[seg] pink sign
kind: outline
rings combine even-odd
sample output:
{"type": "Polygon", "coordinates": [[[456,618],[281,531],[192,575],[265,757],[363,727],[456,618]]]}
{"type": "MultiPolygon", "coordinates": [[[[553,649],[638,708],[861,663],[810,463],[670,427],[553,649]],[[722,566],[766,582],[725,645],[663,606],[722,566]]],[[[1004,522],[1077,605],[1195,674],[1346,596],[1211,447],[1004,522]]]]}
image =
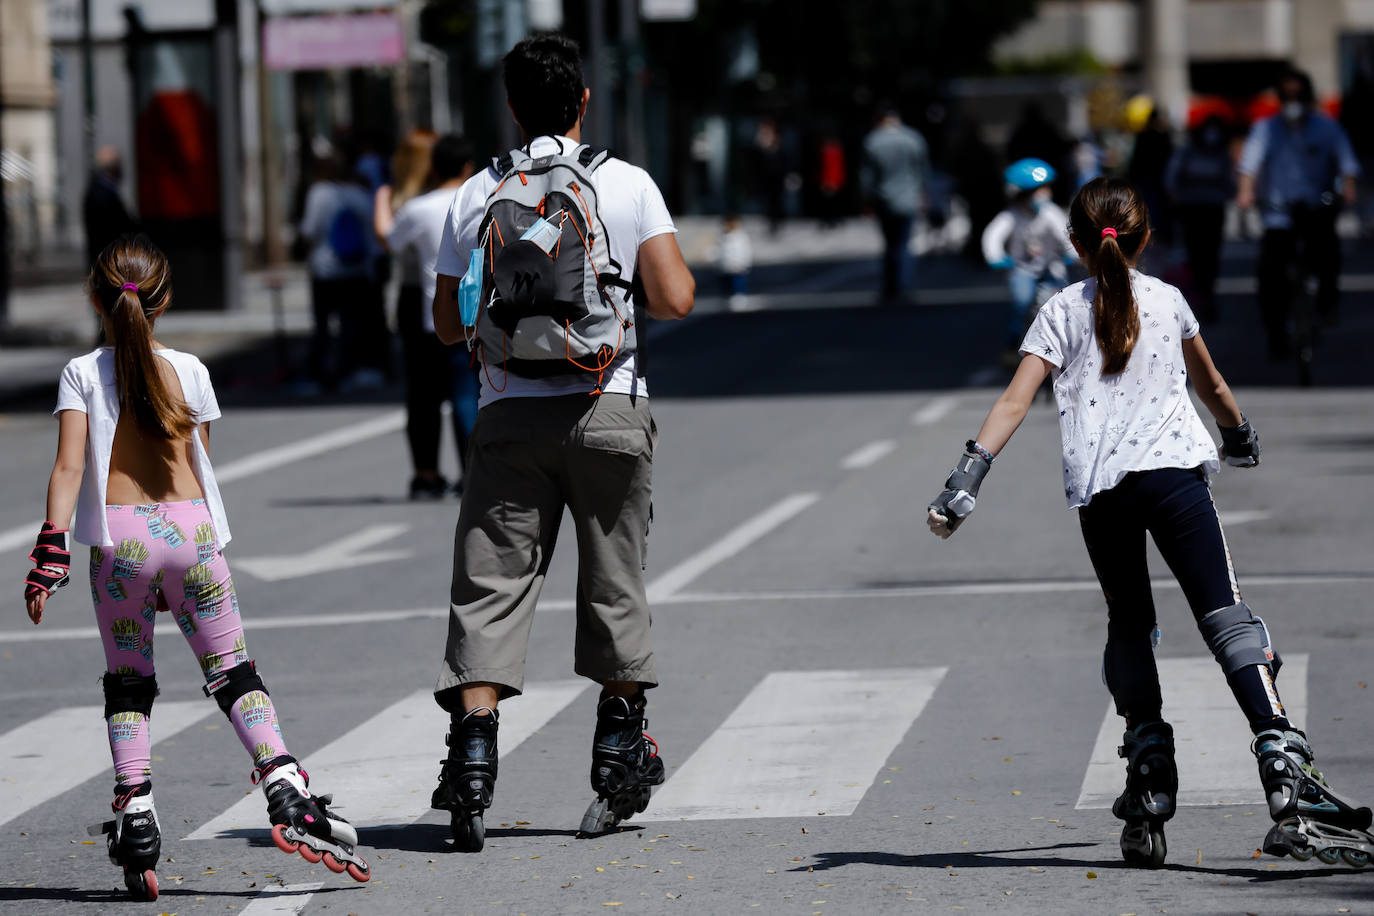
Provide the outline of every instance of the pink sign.
{"type": "Polygon", "coordinates": [[[263,25],[263,52],[265,65],[271,70],[319,70],[392,65],[404,58],[404,39],[401,22],[393,13],[376,13],[269,18],[263,25]]]}

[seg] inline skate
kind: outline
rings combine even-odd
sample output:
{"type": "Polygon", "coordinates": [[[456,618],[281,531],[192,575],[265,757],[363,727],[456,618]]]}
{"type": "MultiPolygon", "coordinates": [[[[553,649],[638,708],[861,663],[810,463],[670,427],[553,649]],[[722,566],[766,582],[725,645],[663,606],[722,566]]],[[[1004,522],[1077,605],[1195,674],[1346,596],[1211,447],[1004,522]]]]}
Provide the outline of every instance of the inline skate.
{"type": "Polygon", "coordinates": [[[1270,729],[1257,734],[1252,744],[1271,815],[1275,822],[1264,840],[1263,852],[1277,856],[1289,855],[1302,862],[1315,856],[1325,864],[1334,865],[1341,861],[1356,868],[1365,867],[1374,853],[1374,837],[1368,832],[1373,818],[1370,808],[1354,805],[1335,793],[1315,767],[1313,753],[1304,733],[1298,730],[1270,729]]]}
{"type": "Polygon", "coordinates": [[[150,782],[145,782],[134,786],[117,786],[111,807],[116,818],[88,828],[88,833],[93,836],[106,835],[110,860],[123,868],[125,883],[130,893],[138,901],[155,901],[158,897],[159,891],[157,878],[154,870],[160,854],[160,833],[150,782]]]}
{"type": "Polygon", "coordinates": [[[592,787],[597,796],[584,815],[580,829],[582,835],[602,834],[647,807],[653,789],[664,782],[665,770],[656,742],[643,731],[647,724],[644,714],[646,701],[642,689],[635,697],[603,696],[598,705],[590,777],[592,787]]]}
{"type": "Polygon", "coordinates": [[[449,749],[447,757],[442,761],[439,782],[432,795],[430,807],[451,812],[451,833],[457,850],[465,852],[481,852],[485,839],[483,813],[492,803],[498,765],[497,735],[499,722],[497,711],[481,706],[461,716],[454,715],[446,741],[449,749]]]}
{"type": "Polygon", "coordinates": [[[253,783],[262,785],[267,802],[273,843],[286,854],[298,853],[311,864],[322,862],[334,873],[346,872],[355,880],[366,883],[370,878],[370,866],[354,851],[358,841],[357,831],[345,819],[328,810],[333,798],[328,795],[314,795],[308,790],[309,776],[292,756],[284,755],[272,759],[253,771],[253,783]]]}
{"type": "Polygon", "coordinates": [[[1173,729],[1167,722],[1157,721],[1140,724],[1125,731],[1118,755],[1127,761],[1126,787],[1112,805],[1113,815],[1125,821],[1120,840],[1121,851],[1127,864],[1138,867],[1159,868],[1165,860],[1167,849],[1163,825],[1175,814],[1178,779],[1174,758],[1173,729]]]}

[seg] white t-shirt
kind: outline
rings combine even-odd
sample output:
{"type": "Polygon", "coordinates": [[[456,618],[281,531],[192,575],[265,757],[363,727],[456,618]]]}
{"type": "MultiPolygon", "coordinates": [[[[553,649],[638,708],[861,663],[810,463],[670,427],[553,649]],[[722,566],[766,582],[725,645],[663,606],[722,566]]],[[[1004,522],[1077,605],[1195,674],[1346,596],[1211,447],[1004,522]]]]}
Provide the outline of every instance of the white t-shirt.
{"type": "MultiPolygon", "coordinates": [[[[106,346],[71,360],[61,373],[55,415],[67,409],[86,412],[88,426],[84,472],[76,510],[74,539],[87,545],[112,546],[105,510],[107,481],[113,440],[120,413],[120,406],[115,382],[113,348],[106,346]]],[[[195,355],[165,348],[154,351],[173,366],[181,386],[183,396],[197,424],[210,422],[221,415],[207,369],[195,355]]],[[[231,534],[209,457],[199,434],[192,432],[193,470],[202,487],[220,547],[229,544],[231,534]]]]}
{"type": "Polygon", "coordinates": [[[420,265],[419,284],[423,293],[421,315],[425,330],[433,334],[434,328],[431,304],[434,298],[436,283],[435,265],[448,215],[458,190],[449,188],[435,190],[408,200],[396,213],[392,228],[387,238],[388,247],[401,260],[414,259],[420,265]]]}
{"type": "Polygon", "coordinates": [[[1199,325],[1179,290],[1153,277],[1131,271],[1132,285],[1140,320],[1140,335],[1122,373],[1104,377],[1101,372],[1102,356],[1094,331],[1093,300],[1096,283],[1092,278],[1065,288],[1042,307],[1021,345],[1021,354],[1033,354],[1053,364],[1053,384],[1060,415],[1064,470],[1064,490],[1070,509],[1088,504],[1094,494],[1114,487],[1132,470],[1203,467],[1210,474],[1220,470],[1216,447],[1190,399],[1181,341],[1198,335],[1199,325]]]}
{"type": "MultiPolygon", "coordinates": [[[[619,159],[609,157],[594,174],[599,210],[610,241],[610,254],[621,266],[621,275],[627,280],[634,274],[639,246],[654,236],[677,231],[660,191],[646,171],[619,159]]],[[[436,273],[460,279],[467,270],[470,252],[479,246],[478,229],[485,212],[486,200],[502,177],[490,166],[461,186],[447,218],[436,264],[436,273]]],[[[502,398],[559,396],[589,392],[587,381],[574,375],[543,379],[526,379],[493,366],[482,371],[479,408],[502,398]]],[[[637,376],[634,352],[621,355],[609,368],[603,392],[648,396],[644,380],[637,376]]],[[[527,151],[534,158],[559,152],[560,142],[565,150],[575,149],[578,144],[567,137],[535,137],[527,151]]]]}

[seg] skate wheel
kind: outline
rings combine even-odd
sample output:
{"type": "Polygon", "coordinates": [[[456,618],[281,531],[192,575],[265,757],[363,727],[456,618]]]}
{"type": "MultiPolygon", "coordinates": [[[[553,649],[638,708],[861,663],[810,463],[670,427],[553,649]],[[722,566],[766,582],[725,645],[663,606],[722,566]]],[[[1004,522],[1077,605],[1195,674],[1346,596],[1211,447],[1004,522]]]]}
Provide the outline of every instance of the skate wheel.
{"type": "Polygon", "coordinates": [[[299,853],[303,859],[312,864],[318,864],[322,859],[323,853],[312,848],[304,843],[300,843],[298,849],[299,853]]]}
{"type": "Polygon", "coordinates": [[[481,813],[454,812],[451,821],[451,833],[457,851],[466,852],[478,852],[483,849],[485,840],[485,828],[481,813]]]}
{"type": "Polygon", "coordinates": [[[1162,828],[1155,828],[1150,831],[1151,848],[1149,858],[1149,867],[1158,868],[1164,864],[1167,854],[1167,845],[1162,828]]]}
{"type": "Polygon", "coordinates": [[[300,844],[288,838],[285,834],[286,825],[281,824],[277,824],[272,827],[271,834],[274,844],[283,852],[287,854],[292,854],[296,852],[300,844]]]}
{"type": "Polygon", "coordinates": [[[359,882],[365,883],[370,880],[370,869],[365,862],[360,864],[351,862],[347,864],[346,869],[350,877],[359,882]]]}
{"type": "Polygon", "coordinates": [[[1369,862],[1369,854],[1360,850],[1348,849],[1343,849],[1341,854],[1346,863],[1355,868],[1364,868],[1369,862]]]}
{"type": "Polygon", "coordinates": [[[1293,845],[1288,851],[1293,858],[1298,861],[1309,861],[1317,851],[1313,847],[1304,845],[1293,845]]]}
{"type": "Polygon", "coordinates": [[[125,872],[126,886],[131,895],[137,900],[149,902],[156,900],[158,896],[158,884],[155,873],[152,869],[138,871],[130,869],[125,872]]]}
{"type": "Polygon", "coordinates": [[[1331,865],[1337,864],[1341,859],[1341,851],[1331,847],[1326,847],[1317,852],[1317,857],[1321,862],[1331,865]]]}
{"type": "Polygon", "coordinates": [[[345,864],[341,862],[329,851],[325,851],[322,855],[323,864],[332,872],[336,873],[343,873],[346,868],[345,864]]]}
{"type": "Polygon", "coordinates": [[[600,834],[617,825],[620,819],[612,809],[610,800],[599,796],[589,807],[585,813],[580,826],[579,833],[585,836],[594,836],[600,834]]]}

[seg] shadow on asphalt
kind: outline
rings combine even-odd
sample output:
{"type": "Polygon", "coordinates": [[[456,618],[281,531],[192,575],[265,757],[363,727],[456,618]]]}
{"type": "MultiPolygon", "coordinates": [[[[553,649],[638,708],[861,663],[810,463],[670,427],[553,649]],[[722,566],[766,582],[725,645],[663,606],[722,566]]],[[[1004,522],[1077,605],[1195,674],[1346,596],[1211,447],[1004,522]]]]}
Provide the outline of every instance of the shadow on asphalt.
{"type": "MultiPolygon", "coordinates": [[[[359,828],[359,844],[364,853],[369,850],[388,850],[424,853],[435,852],[455,852],[449,825],[445,823],[408,823],[397,825],[387,825],[359,828]]],[[[488,826],[485,833],[487,840],[525,836],[544,837],[577,837],[577,830],[530,827],[510,827],[488,826]]]]}
{"type": "MultiPolygon", "coordinates": [[[[814,854],[812,863],[788,870],[795,872],[817,872],[854,865],[876,865],[909,868],[954,869],[965,868],[1024,868],[1030,866],[1079,870],[1138,870],[1122,861],[1114,860],[1081,859],[1049,855],[1029,856],[1023,854],[1099,847],[1105,844],[1085,843],[1062,843],[1045,846],[1000,849],[981,852],[969,851],[908,855],[886,852],[831,852],[814,854]]],[[[1167,863],[1157,871],[1242,878],[1258,883],[1296,880],[1310,878],[1353,877],[1362,872],[1349,868],[1321,868],[1283,871],[1259,868],[1218,868],[1167,863]]]]}
{"type": "MultiPolygon", "coordinates": [[[[119,903],[128,904],[134,902],[127,890],[121,888],[104,890],[70,887],[0,887],[0,902],[15,901],[57,901],[79,903],[119,903]]],[[[170,897],[193,898],[257,898],[263,887],[239,890],[218,890],[194,887],[189,884],[172,882],[168,875],[159,875],[159,900],[170,897]]],[[[333,887],[321,887],[315,894],[325,894],[352,889],[347,885],[333,887]]]]}

